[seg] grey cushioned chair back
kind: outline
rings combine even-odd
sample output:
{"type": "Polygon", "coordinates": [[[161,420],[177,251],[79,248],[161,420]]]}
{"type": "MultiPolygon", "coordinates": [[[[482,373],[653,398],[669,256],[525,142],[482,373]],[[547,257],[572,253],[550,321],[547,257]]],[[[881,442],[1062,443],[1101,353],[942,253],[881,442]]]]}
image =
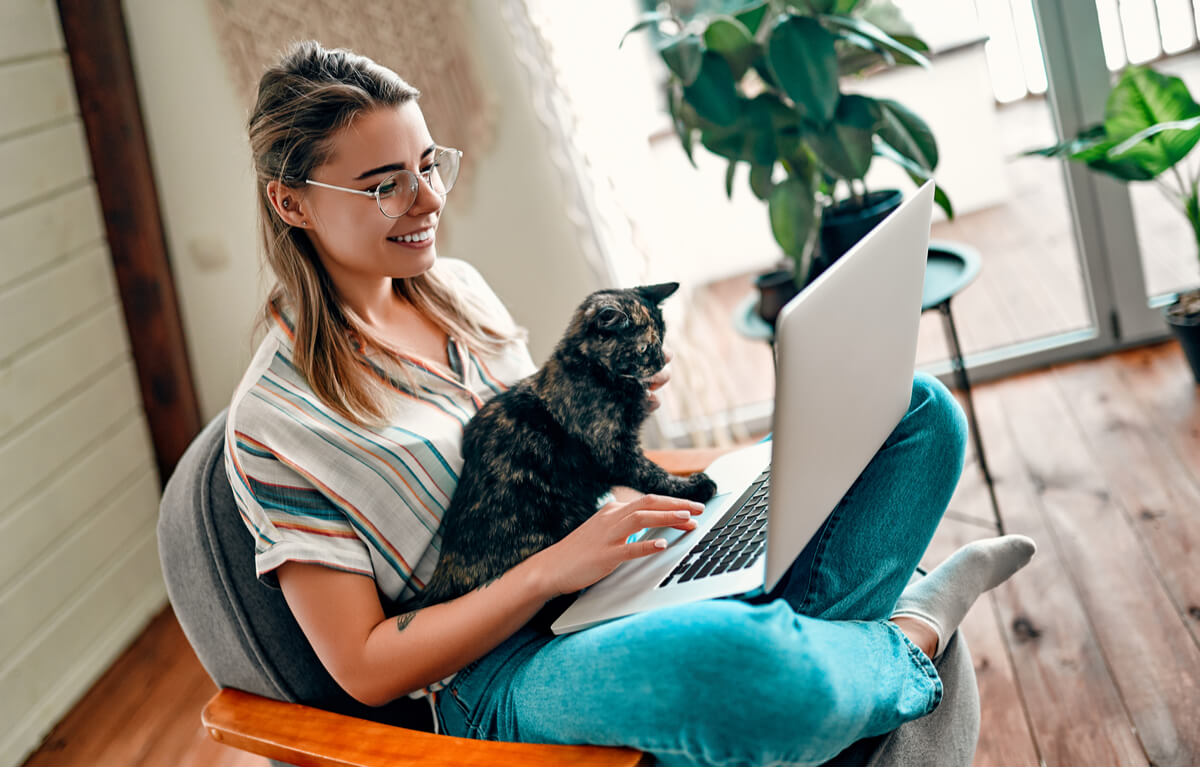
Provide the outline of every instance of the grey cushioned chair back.
{"type": "MultiPolygon", "coordinates": [[[[379,710],[364,707],[343,692],[324,669],[294,619],[280,591],[263,585],[254,573],[252,540],[241,520],[225,470],[223,455],[225,416],[223,411],[202,431],[182,457],[164,490],[158,527],[160,554],[169,598],[188,640],[217,686],[236,688],[275,699],[304,703],[327,710],[423,730],[432,730],[428,707],[422,702],[402,698],[379,710]]],[[[979,700],[971,658],[961,637],[955,634],[937,665],[945,689],[942,702],[932,715],[908,723],[889,734],[859,741],[832,761],[831,765],[971,765],[979,729],[979,700]]]]}
{"type": "Polygon", "coordinates": [[[223,456],[225,417],[224,410],[197,436],[178,463],[163,493],[158,524],[159,551],[170,602],[188,639],[210,677],[218,686],[235,688],[279,700],[305,703],[323,709],[431,731],[430,710],[425,702],[402,699],[383,709],[366,708],[349,696],[330,678],[294,619],[280,591],[262,584],[255,575],[253,541],[240,517],[226,473],[223,456]]]}

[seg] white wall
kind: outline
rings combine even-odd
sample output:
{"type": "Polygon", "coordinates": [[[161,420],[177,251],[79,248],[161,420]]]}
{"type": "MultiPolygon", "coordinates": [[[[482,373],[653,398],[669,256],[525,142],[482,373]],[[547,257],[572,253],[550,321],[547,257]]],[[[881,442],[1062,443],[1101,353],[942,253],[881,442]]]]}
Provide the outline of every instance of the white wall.
{"type": "Polygon", "coordinates": [[[252,352],[250,331],[269,284],[260,276],[258,234],[255,221],[256,202],[245,123],[247,114],[235,95],[203,0],[124,0],[123,7],[183,326],[202,416],[205,422],[226,406],[252,352]]]}
{"type": "Polygon", "coordinates": [[[0,260],[0,628],[0,764],[19,763],[140,630],[165,599],[155,543],[158,480],[128,344],[68,62],[54,0],[6,0],[0,4],[0,260]]]}

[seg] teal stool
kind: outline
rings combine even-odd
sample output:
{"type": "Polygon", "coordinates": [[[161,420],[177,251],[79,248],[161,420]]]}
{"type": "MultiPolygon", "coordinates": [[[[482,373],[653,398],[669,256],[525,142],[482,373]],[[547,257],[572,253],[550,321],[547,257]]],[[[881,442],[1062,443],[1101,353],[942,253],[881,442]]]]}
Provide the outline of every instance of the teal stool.
{"type": "MultiPolygon", "coordinates": [[[[951,309],[951,299],[974,281],[982,267],[979,251],[960,243],[947,241],[931,240],[925,274],[922,299],[922,312],[936,309],[942,315],[950,353],[955,384],[965,395],[969,428],[993,509],[995,526],[1000,535],[1005,533],[994,488],[994,483],[987,463],[974,406],[970,383],[951,309]]],[[[735,308],[733,323],[736,330],[745,337],[773,344],[773,328],[759,317],[756,311],[757,296],[752,293],[743,299],[735,308]]]]}

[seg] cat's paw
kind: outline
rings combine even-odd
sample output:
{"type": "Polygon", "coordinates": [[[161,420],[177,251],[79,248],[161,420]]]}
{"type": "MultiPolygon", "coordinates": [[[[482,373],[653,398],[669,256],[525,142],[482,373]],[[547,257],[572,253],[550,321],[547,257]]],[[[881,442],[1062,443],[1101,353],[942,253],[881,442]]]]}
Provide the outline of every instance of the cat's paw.
{"type": "Polygon", "coordinates": [[[689,500],[701,502],[707,502],[715,495],[717,487],[715,483],[707,474],[701,472],[689,476],[685,482],[680,496],[689,500]]]}

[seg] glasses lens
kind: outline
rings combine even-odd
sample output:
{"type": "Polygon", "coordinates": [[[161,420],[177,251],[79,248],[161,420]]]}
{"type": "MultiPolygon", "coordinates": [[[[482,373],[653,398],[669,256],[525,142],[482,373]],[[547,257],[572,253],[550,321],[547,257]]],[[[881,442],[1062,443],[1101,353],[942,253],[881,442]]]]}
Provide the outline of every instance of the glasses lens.
{"type": "Polygon", "coordinates": [[[394,218],[402,216],[410,209],[416,198],[418,185],[416,176],[407,170],[401,170],[384,179],[376,190],[380,208],[385,215],[394,218]]]}
{"type": "Polygon", "coordinates": [[[454,187],[459,171],[461,156],[458,150],[445,148],[439,148],[435,154],[434,163],[429,174],[430,186],[441,195],[444,196],[454,187]]]}

